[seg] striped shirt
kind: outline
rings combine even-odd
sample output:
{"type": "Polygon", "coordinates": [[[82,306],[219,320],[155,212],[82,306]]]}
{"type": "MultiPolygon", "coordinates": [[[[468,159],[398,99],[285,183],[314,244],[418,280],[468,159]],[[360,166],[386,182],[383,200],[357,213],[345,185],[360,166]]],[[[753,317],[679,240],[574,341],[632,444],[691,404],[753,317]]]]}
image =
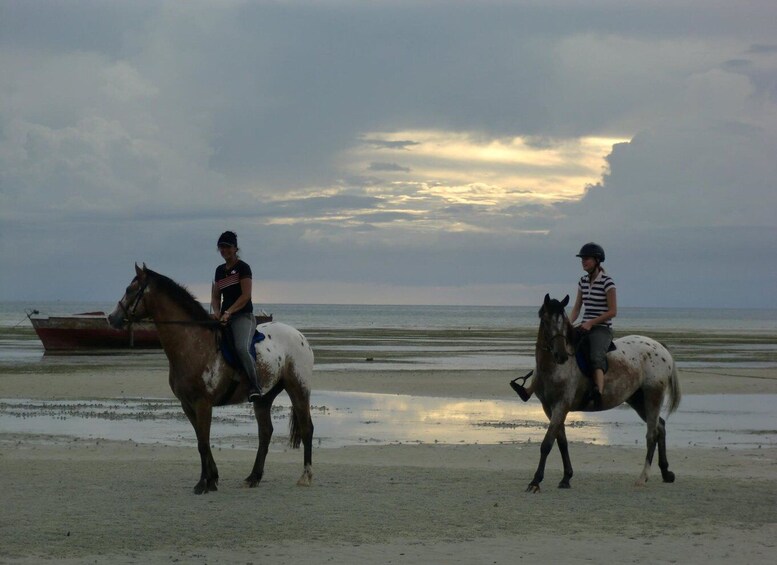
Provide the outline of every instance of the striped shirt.
{"type": "MultiPolygon", "coordinates": [[[[608,308],[606,294],[611,289],[616,289],[615,284],[611,277],[601,271],[599,275],[591,284],[588,275],[584,275],[580,280],[578,286],[581,293],[584,307],[584,312],[583,321],[592,320],[607,312],[608,308]]],[[[611,319],[602,324],[608,327],[612,326],[611,319]]]]}

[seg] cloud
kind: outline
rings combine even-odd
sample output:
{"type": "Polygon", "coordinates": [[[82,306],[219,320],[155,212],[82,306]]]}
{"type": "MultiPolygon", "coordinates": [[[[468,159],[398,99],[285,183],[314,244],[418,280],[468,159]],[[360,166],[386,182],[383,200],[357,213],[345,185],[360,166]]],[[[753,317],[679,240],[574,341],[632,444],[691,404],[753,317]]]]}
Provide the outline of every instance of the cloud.
{"type": "Polygon", "coordinates": [[[367,170],[379,172],[381,171],[386,172],[401,172],[408,173],[412,170],[410,168],[401,166],[395,163],[391,163],[371,162],[367,170]]]}
{"type": "Polygon", "coordinates": [[[777,53],[777,45],[773,44],[754,44],[748,49],[747,53],[762,54],[768,54],[777,53]]]}
{"type": "Polygon", "coordinates": [[[408,140],[397,140],[375,139],[364,139],[363,142],[376,148],[380,149],[403,150],[407,150],[414,146],[419,145],[420,142],[408,140]]]}
{"type": "Polygon", "coordinates": [[[428,299],[422,288],[461,287],[488,295],[488,288],[562,288],[579,275],[574,252],[584,240],[601,239],[628,304],[758,304],[775,279],[774,234],[774,156],[777,145],[777,19],[772,4],[746,0],[734,9],[724,0],[632,3],[559,0],[501,3],[343,2],[124,3],[105,5],[91,2],[5,3],[0,32],[0,261],[25,268],[26,279],[0,274],[0,296],[82,297],[82,272],[103,265],[90,295],[124,281],[124,265],[140,259],[189,283],[210,275],[216,235],[233,227],[265,280],[285,281],[311,293],[309,281],[346,285],[389,284],[428,299]],[[722,250],[735,269],[721,267],[716,250],[722,250]]]}

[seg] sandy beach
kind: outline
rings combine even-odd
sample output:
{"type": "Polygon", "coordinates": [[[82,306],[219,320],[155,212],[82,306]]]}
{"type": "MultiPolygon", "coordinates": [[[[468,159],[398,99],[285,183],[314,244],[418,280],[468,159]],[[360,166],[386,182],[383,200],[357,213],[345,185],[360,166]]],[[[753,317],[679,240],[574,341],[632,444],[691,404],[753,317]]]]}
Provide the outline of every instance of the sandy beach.
{"type": "MultiPolygon", "coordinates": [[[[524,493],[539,458],[538,444],[490,445],[383,445],[318,449],[314,451],[314,484],[308,489],[294,485],[302,469],[302,452],[288,449],[270,452],[264,480],[257,490],[242,487],[254,459],[251,451],[220,448],[214,452],[221,478],[218,492],[196,497],[191,490],[200,472],[196,449],[121,441],[87,440],[61,436],[0,433],[0,470],[6,498],[0,520],[0,561],[7,563],[329,563],[635,563],[772,563],[777,550],[777,449],[713,449],[694,447],[669,450],[669,461],[678,481],[664,485],[656,467],[646,488],[633,487],[644,457],[643,445],[627,448],[575,443],[570,447],[575,473],[570,490],[556,489],[562,470],[557,449],[551,454],[541,494],[524,493]]],[[[164,369],[153,367],[111,371],[109,379],[99,367],[55,375],[44,371],[8,371],[2,375],[0,398],[61,399],[171,398],[164,369]]],[[[506,371],[429,372],[420,377],[412,372],[317,371],[315,389],[471,398],[510,398],[506,371]]],[[[680,374],[684,394],[777,394],[777,372],[771,369],[691,370],[680,374]]]]}

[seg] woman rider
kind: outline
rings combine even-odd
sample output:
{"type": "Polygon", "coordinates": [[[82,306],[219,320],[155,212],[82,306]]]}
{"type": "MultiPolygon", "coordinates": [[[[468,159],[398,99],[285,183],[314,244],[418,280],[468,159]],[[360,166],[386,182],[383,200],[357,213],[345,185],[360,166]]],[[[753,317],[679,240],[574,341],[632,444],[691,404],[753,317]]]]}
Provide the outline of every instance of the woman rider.
{"type": "Polygon", "coordinates": [[[576,257],[581,258],[583,268],[587,274],[582,276],[578,283],[578,291],[576,301],[570,315],[570,320],[574,323],[583,308],[583,321],[579,327],[588,334],[590,364],[594,374],[595,387],[593,393],[594,406],[601,406],[601,392],[604,387],[604,372],[606,365],[606,354],[612,341],[612,320],[617,314],[617,299],[615,283],[606,273],[601,264],[605,258],[605,253],[601,246],[591,242],[584,245],[576,257]]]}
{"type": "MultiPolygon", "coordinates": [[[[583,309],[583,320],[579,328],[588,333],[589,353],[591,367],[593,371],[595,387],[591,396],[597,409],[601,404],[601,392],[604,387],[604,373],[606,354],[612,339],[612,320],[617,314],[617,299],[615,283],[610,276],[606,274],[601,264],[605,259],[605,253],[601,245],[591,242],[584,244],[577,255],[581,260],[582,266],[586,273],[579,280],[576,300],[569,319],[573,324],[583,309]]],[[[516,384],[516,390],[523,401],[528,401],[534,390],[533,383],[525,389],[516,384]]]]}
{"type": "Polygon", "coordinates": [[[252,271],[248,264],[239,259],[238,254],[237,235],[231,231],[225,231],[219,238],[217,245],[219,251],[225,262],[216,268],[212,291],[211,306],[214,318],[219,320],[224,324],[229,324],[233,336],[235,348],[238,358],[248,378],[248,400],[253,403],[261,398],[260,388],[258,383],[255,364],[250,352],[256,327],[251,298],[252,286],[252,271]]]}

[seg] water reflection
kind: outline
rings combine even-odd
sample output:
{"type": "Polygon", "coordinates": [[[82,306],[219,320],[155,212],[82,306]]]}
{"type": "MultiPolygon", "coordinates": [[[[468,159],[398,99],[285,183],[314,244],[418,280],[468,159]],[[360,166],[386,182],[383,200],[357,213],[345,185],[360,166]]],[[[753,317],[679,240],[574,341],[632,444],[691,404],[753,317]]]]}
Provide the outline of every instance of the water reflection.
{"type": "MultiPolygon", "coordinates": [[[[472,400],[377,394],[317,392],[313,399],[313,416],[316,428],[316,444],[320,447],[338,447],[347,445],[405,443],[490,444],[541,441],[548,423],[539,403],[533,400],[526,404],[510,400],[472,400]]],[[[39,401],[15,399],[0,401],[0,429],[7,434],[59,435],[73,438],[121,440],[172,445],[196,445],[193,432],[178,403],[171,400],[79,401],[39,401]]],[[[686,395],[679,411],[669,418],[668,441],[669,446],[742,447],[777,447],[775,395],[700,396],[686,395]]],[[[598,414],[572,413],[567,420],[567,436],[570,441],[622,446],[644,445],[645,426],[632,410],[625,407],[598,414]]],[[[215,409],[211,439],[215,446],[254,449],[256,445],[255,420],[250,406],[246,404],[215,409]]],[[[288,399],[280,397],[273,411],[277,449],[287,440],[286,424],[289,413],[288,399]]]]}

